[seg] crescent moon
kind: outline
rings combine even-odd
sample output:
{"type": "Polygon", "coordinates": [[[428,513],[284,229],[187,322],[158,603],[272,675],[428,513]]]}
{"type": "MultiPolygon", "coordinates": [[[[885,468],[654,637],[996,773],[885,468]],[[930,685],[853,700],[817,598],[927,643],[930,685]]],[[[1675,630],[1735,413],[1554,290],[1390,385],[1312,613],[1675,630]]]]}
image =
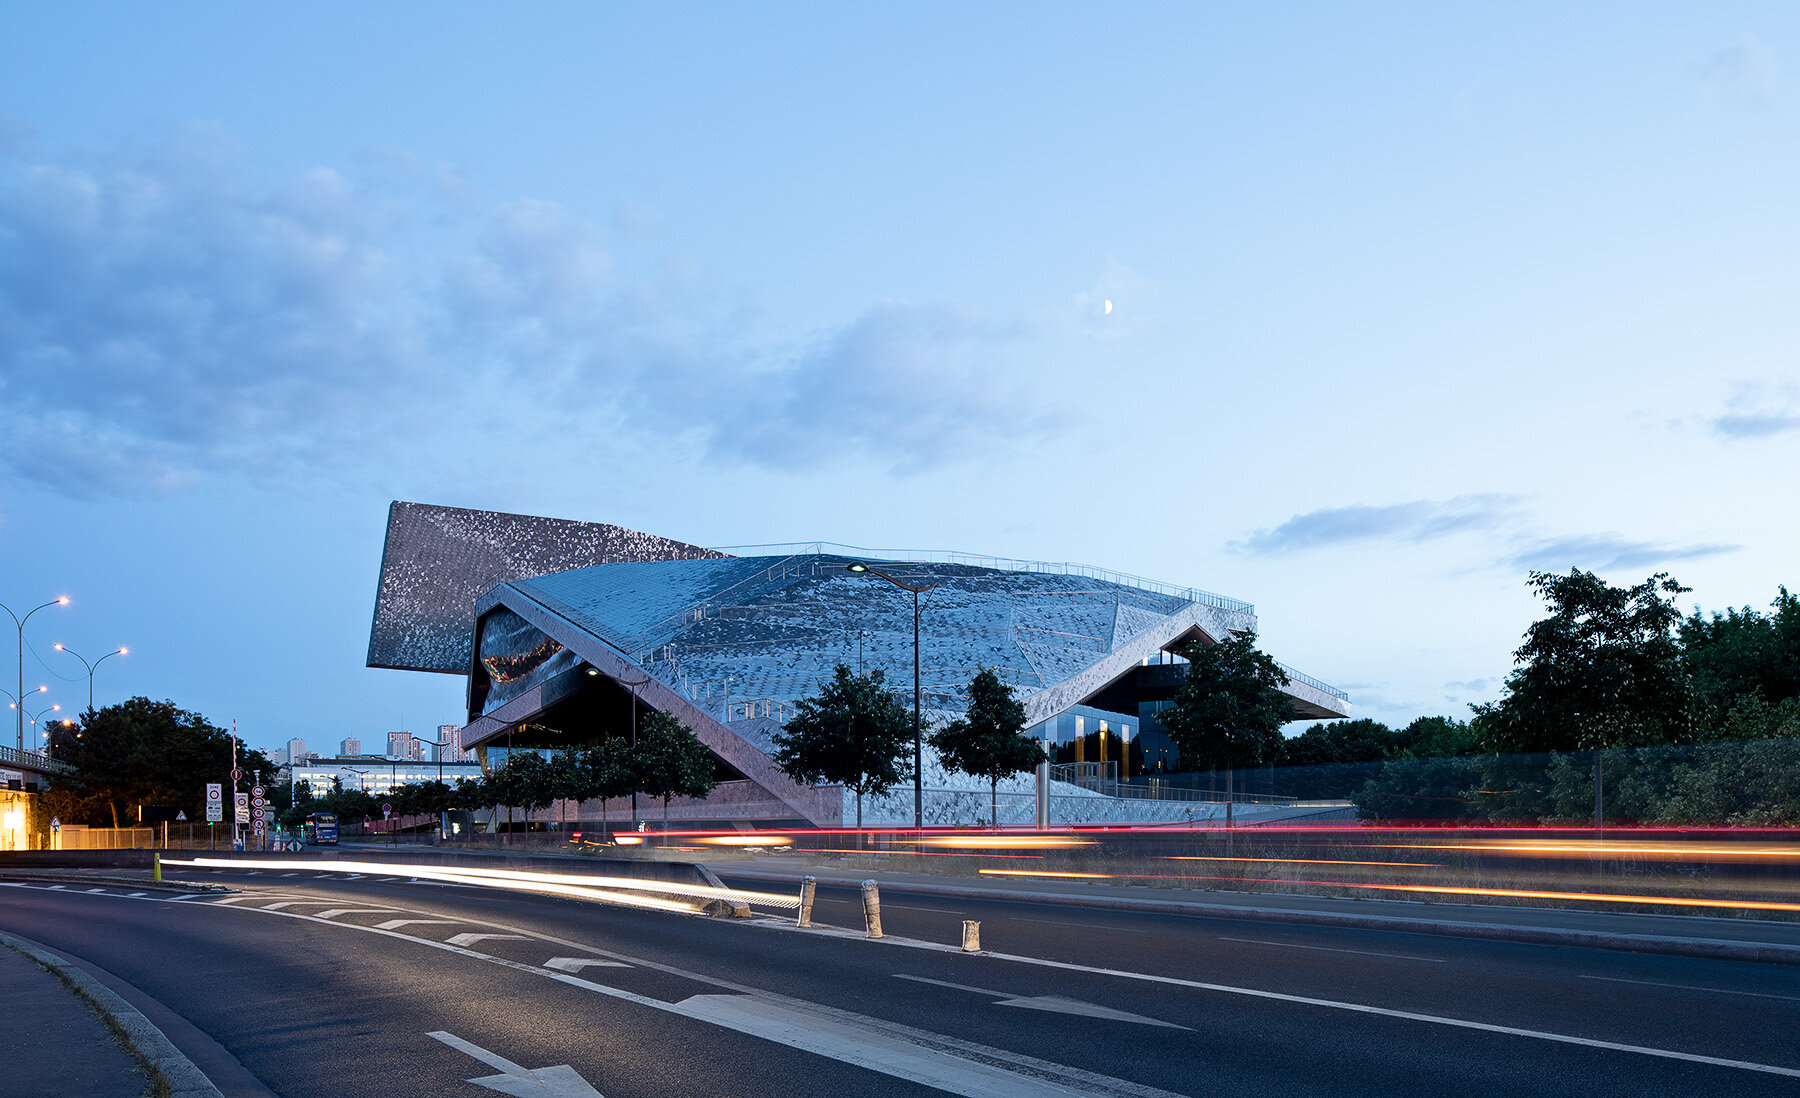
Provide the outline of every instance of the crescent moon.
{"type": "Polygon", "coordinates": [[[1113,310],[1113,304],[1110,299],[1104,300],[1104,315],[1109,315],[1113,310]]]}

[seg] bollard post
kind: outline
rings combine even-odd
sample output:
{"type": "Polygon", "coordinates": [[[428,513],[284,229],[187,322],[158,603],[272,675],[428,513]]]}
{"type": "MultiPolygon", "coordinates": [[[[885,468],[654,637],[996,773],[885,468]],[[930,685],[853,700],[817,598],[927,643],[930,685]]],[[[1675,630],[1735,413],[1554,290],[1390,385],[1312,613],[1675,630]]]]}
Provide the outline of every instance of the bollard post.
{"type": "Polygon", "coordinates": [[[979,933],[979,922],[972,920],[964,920],[962,924],[963,931],[962,936],[962,951],[969,953],[980,952],[979,933]]]}
{"type": "Polygon", "coordinates": [[[816,878],[809,876],[804,876],[801,883],[798,914],[796,926],[800,928],[809,928],[816,889],[816,878]]]}
{"type": "Polygon", "coordinates": [[[153,881],[159,883],[163,881],[160,854],[153,852],[153,881]]]}
{"type": "Polygon", "coordinates": [[[877,882],[871,879],[863,881],[861,887],[862,899],[867,930],[866,937],[872,939],[878,939],[882,937],[879,896],[877,882]]]}

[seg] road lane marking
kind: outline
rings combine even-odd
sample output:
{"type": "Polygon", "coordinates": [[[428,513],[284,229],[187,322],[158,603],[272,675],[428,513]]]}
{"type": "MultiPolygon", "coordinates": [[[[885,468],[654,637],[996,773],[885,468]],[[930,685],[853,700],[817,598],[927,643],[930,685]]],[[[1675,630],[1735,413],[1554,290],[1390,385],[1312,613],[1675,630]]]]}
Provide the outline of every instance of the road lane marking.
{"type": "Polygon", "coordinates": [[[604,1098],[568,1064],[530,1070],[448,1032],[437,1031],[426,1034],[501,1071],[498,1075],[472,1079],[467,1082],[507,1094],[532,1098],[604,1098]]]}
{"type": "Polygon", "coordinates": [[[863,1024],[745,995],[702,994],[674,1004],[684,1016],[969,1098],[1068,1098],[1072,1085],[1086,1084],[1089,1093],[1124,1095],[1162,1095],[1168,1093],[1105,1077],[1071,1078],[1072,1069],[1053,1064],[1061,1078],[1040,1078],[959,1056],[948,1050],[923,1045],[864,1020],[863,1024]]]}
{"type": "Polygon", "coordinates": [[[330,920],[345,914],[394,914],[396,909],[364,909],[342,908],[332,908],[314,913],[314,917],[324,920],[330,920]]]}
{"type": "Polygon", "coordinates": [[[907,974],[894,974],[896,978],[965,991],[997,999],[994,1005],[1038,1010],[1191,1031],[1189,1027],[1060,996],[1015,996],[1010,993],[997,991],[907,974]]]}
{"type": "Polygon", "coordinates": [[[432,919],[395,919],[376,924],[378,929],[387,930],[394,930],[406,925],[437,924],[451,924],[456,920],[432,919]]]}
{"type": "Polygon", "coordinates": [[[1000,916],[1003,921],[1024,922],[1063,927],[1070,926],[1102,930],[1110,932],[1133,933],[1147,933],[1143,929],[1133,928],[1127,928],[1066,920],[1051,920],[1012,916],[1000,916]]]}
{"type": "Polygon", "coordinates": [[[1790,1077],[1800,1079],[1800,1069],[1622,1043],[1388,1008],[1148,974],[1017,955],[985,952],[987,958],[1062,970],[1110,976],[1139,981],[1324,1008],[1573,1045],[1790,1077]]]}
{"type": "Polygon", "coordinates": [[[583,968],[592,966],[609,967],[633,967],[625,963],[608,959],[568,957],[556,957],[544,962],[543,967],[576,974],[583,968]]]}
{"type": "Polygon", "coordinates": [[[1596,975],[1578,974],[1581,978],[1595,980],[1714,993],[1766,998],[1788,1001],[1800,1001],[1800,996],[1795,996],[1720,988],[1609,977],[1596,975]]]}
{"type": "Polygon", "coordinates": [[[1447,963],[1442,959],[1381,952],[1273,941],[1220,936],[1217,940],[1280,947],[1403,959],[1436,963],[1447,963]]]}
{"type": "MultiPolygon", "coordinates": [[[[627,958],[633,966],[663,972],[736,994],[700,996],[673,1003],[461,947],[358,924],[324,921],[322,925],[381,935],[550,979],[624,1002],[728,1028],[908,1080],[927,1070],[974,1086],[968,1075],[956,1075],[957,1061],[977,1071],[998,1073],[1007,1087],[994,1087],[984,1080],[980,1089],[945,1088],[969,1098],[1067,1098],[1071,1095],[1093,1095],[1102,1098],[1183,1098],[1170,1092],[1011,1051],[869,1017],[692,972],[647,959],[627,958]],[[874,1067],[865,1052],[877,1041],[902,1045],[891,1066],[874,1067]],[[747,1007],[718,1007],[695,999],[742,999],[747,1007]],[[777,1014],[785,1021],[775,1030],[794,1039],[784,1040],[767,1032],[777,1014]],[[834,1038],[830,1043],[815,1038],[823,1026],[830,1028],[834,1038]],[[728,1024],[742,1018],[747,1029],[728,1024]]],[[[532,938],[574,948],[590,948],[585,944],[536,933],[532,938]]],[[[278,917],[320,922],[315,916],[276,910],[278,917]]],[[[267,908],[235,907],[230,911],[267,912],[267,908]]]]}
{"type": "Polygon", "coordinates": [[[944,909],[914,906],[894,903],[890,901],[883,906],[891,910],[901,910],[960,915],[964,913],[963,909],[944,909]]]}
{"type": "Polygon", "coordinates": [[[525,936],[516,934],[465,933],[457,935],[445,940],[447,944],[454,946],[468,946],[484,940],[527,940],[525,936]]]}

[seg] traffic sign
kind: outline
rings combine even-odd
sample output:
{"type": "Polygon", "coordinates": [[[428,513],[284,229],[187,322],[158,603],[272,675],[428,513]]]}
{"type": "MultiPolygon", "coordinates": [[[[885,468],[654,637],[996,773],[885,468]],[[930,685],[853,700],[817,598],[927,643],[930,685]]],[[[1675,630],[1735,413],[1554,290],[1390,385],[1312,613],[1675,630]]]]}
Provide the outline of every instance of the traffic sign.
{"type": "Polygon", "coordinates": [[[205,805],[206,819],[209,824],[219,822],[223,820],[222,805],[222,788],[221,783],[207,783],[206,788],[205,805]]]}
{"type": "Polygon", "coordinates": [[[234,783],[242,779],[243,773],[241,769],[234,767],[231,772],[231,778],[234,783]]]}
{"type": "Polygon", "coordinates": [[[267,817],[267,810],[259,805],[253,810],[252,819],[259,827],[267,817]]]}
{"type": "Polygon", "coordinates": [[[253,796],[251,802],[254,807],[259,809],[267,805],[267,801],[263,796],[253,796]]]}
{"type": "Polygon", "coordinates": [[[239,824],[247,823],[250,818],[250,810],[249,797],[247,793],[239,792],[234,795],[234,821],[239,824]]]}
{"type": "Polygon", "coordinates": [[[176,818],[176,822],[187,822],[187,818],[184,811],[178,811],[178,814],[176,818]]]}
{"type": "Polygon", "coordinates": [[[250,791],[253,797],[263,797],[266,793],[266,789],[262,785],[258,784],[252,787],[250,791]]]}

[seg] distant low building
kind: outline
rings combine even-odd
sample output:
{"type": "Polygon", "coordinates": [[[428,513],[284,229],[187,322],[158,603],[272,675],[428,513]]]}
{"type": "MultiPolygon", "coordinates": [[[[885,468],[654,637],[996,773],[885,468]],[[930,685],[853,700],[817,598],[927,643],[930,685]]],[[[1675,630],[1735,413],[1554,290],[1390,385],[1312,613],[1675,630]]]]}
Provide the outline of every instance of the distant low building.
{"type": "Polygon", "coordinates": [[[359,790],[379,796],[400,785],[441,779],[453,787],[458,780],[472,780],[480,776],[481,768],[477,763],[444,763],[394,760],[375,756],[323,758],[292,767],[294,782],[307,782],[316,795],[331,791],[335,782],[341,782],[344,790],[359,790]]]}
{"type": "Polygon", "coordinates": [[[341,741],[340,750],[341,755],[350,756],[361,755],[362,749],[360,738],[354,737],[348,737],[341,741]]]}

